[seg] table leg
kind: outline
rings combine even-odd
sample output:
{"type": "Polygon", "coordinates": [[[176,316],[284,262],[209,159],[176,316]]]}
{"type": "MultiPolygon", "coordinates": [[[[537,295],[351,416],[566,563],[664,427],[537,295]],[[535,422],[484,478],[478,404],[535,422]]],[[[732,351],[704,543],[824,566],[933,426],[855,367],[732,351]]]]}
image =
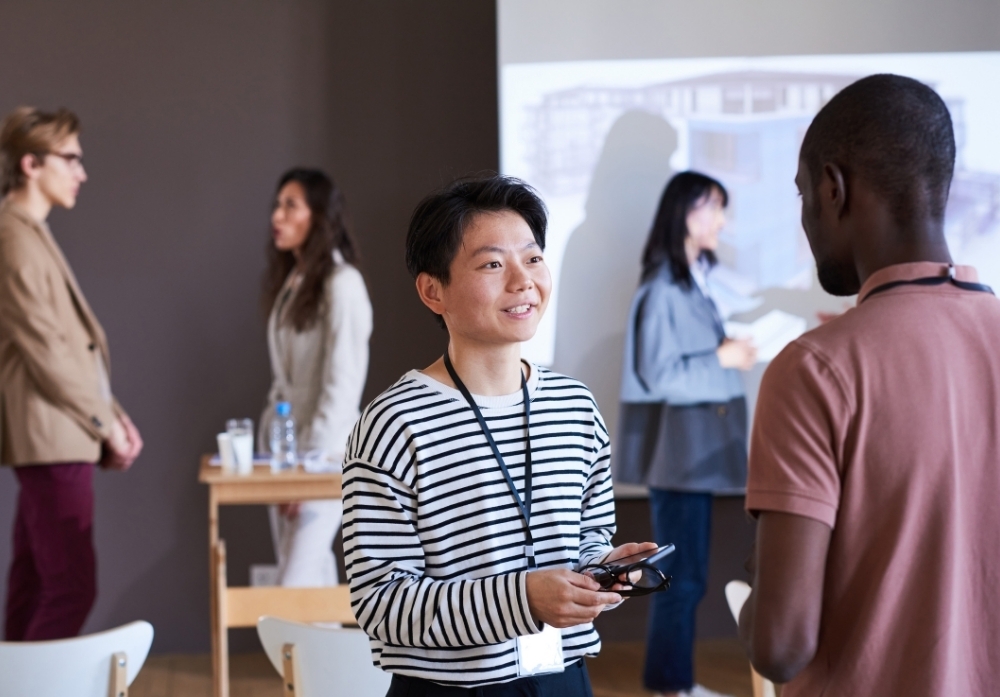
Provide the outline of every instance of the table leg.
{"type": "Polygon", "coordinates": [[[211,637],[213,680],[213,697],[229,697],[228,645],[228,632],[225,620],[225,591],[227,580],[225,543],[219,539],[218,525],[219,505],[214,489],[210,486],[209,517],[209,551],[211,637]]]}
{"type": "Polygon", "coordinates": [[[210,554],[214,551],[215,545],[219,540],[219,502],[215,487],[209,486],[209,518],[208,522],[209,530],[209,544],[210,554]]]}

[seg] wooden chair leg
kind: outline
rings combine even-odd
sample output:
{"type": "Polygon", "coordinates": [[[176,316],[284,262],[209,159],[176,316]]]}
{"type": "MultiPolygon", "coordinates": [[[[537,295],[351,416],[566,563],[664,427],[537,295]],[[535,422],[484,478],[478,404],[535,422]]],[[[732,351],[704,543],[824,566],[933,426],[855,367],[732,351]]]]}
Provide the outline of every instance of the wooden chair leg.
{"type": "Polygon", "coordinates": [[[295,685],[294,662],[294,652],[295,654],[294,644],[286,643],[282,648],[283,680],[283,697],[295,697],[296,691],[295,685]]]}
{"type": "Polygon", "coordinates": [[[112,654],[111,663],[110,682],[109,697],[127,697],[128,690],[127,679],[127,655],[123,651],[112,654]]]}
{"type": "Polygon", "coordinates": [[[751,666],[752,690],[754,697],[777,697],[780,693],[780,688],[764,678],[751,666]]]}
{"type": "Polygon", "coordinates": [[[212,582],[212,607],[213,693],[214,697],[229,697],[228,633],[227,614],[227,573],[225,540],[219,540],[215,545],[213,552],[213,561],[211,570],[212,582]]]}

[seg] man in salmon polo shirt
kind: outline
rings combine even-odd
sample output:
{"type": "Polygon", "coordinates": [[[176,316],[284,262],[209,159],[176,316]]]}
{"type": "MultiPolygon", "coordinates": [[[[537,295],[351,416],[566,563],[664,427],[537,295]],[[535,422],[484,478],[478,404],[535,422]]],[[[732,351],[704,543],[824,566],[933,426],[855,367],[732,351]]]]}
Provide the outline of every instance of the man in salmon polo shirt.
{"type": "Polygon", "coordinates": [[[944,212],[954,165],[955,143],[949,111],[935,91],[917,81],[893,75],[875,75],[854,83],[833,98],[817,115],[804,137],[796,183],[802,195],[802,220],[825,291],[841,296],[857,295],[857,307],[792,342],[769,366],[760,390],[751,443],[746,506],[759,519],[751,594],[740,617],[740,634],[756,670],[776,682],[788,682],[784,695],[860,696],[989,695],[1000,691],[1000,301],[978,281],[974,268],[953,265],[944,236],[944,212]]]}

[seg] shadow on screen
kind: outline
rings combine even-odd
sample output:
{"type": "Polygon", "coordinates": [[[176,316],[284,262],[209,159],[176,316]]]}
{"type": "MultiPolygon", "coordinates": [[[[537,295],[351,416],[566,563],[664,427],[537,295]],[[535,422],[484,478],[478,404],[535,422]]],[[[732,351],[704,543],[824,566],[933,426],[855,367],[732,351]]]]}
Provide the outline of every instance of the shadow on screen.
{"type": "Polygon", "coordinates": [[[581,380],[590,387],[610,428],[616,424],[624,334],[631,298],[638,285],[641,255],[662,190],[672,175],[670,159],[678,146],[677,132],[665,119],[645,112],[633,111],[624,114],[614,123],[605,141],[591,180],[586,206],[586,219],[572,233],[563,259],[556,322],[554,370],[581,380]]]}

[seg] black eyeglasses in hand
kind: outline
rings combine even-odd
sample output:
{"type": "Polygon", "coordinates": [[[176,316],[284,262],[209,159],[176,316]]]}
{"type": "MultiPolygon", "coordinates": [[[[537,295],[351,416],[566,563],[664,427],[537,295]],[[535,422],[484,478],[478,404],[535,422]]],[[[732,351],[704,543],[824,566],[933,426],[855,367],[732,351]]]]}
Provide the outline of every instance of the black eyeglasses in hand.
{"type": "Polygon", "coordinates": [[[616,585],[621,587],[613,591],[624,597],[642,596],[656,592],[664,591],[669,588],[672,577],[665,574],[647,561],[643,560],[628,565],[604,564],[591,565],[581,568],[580,572],[589,575],[599,583],[602,590],[611,591],[616,585]]]}

